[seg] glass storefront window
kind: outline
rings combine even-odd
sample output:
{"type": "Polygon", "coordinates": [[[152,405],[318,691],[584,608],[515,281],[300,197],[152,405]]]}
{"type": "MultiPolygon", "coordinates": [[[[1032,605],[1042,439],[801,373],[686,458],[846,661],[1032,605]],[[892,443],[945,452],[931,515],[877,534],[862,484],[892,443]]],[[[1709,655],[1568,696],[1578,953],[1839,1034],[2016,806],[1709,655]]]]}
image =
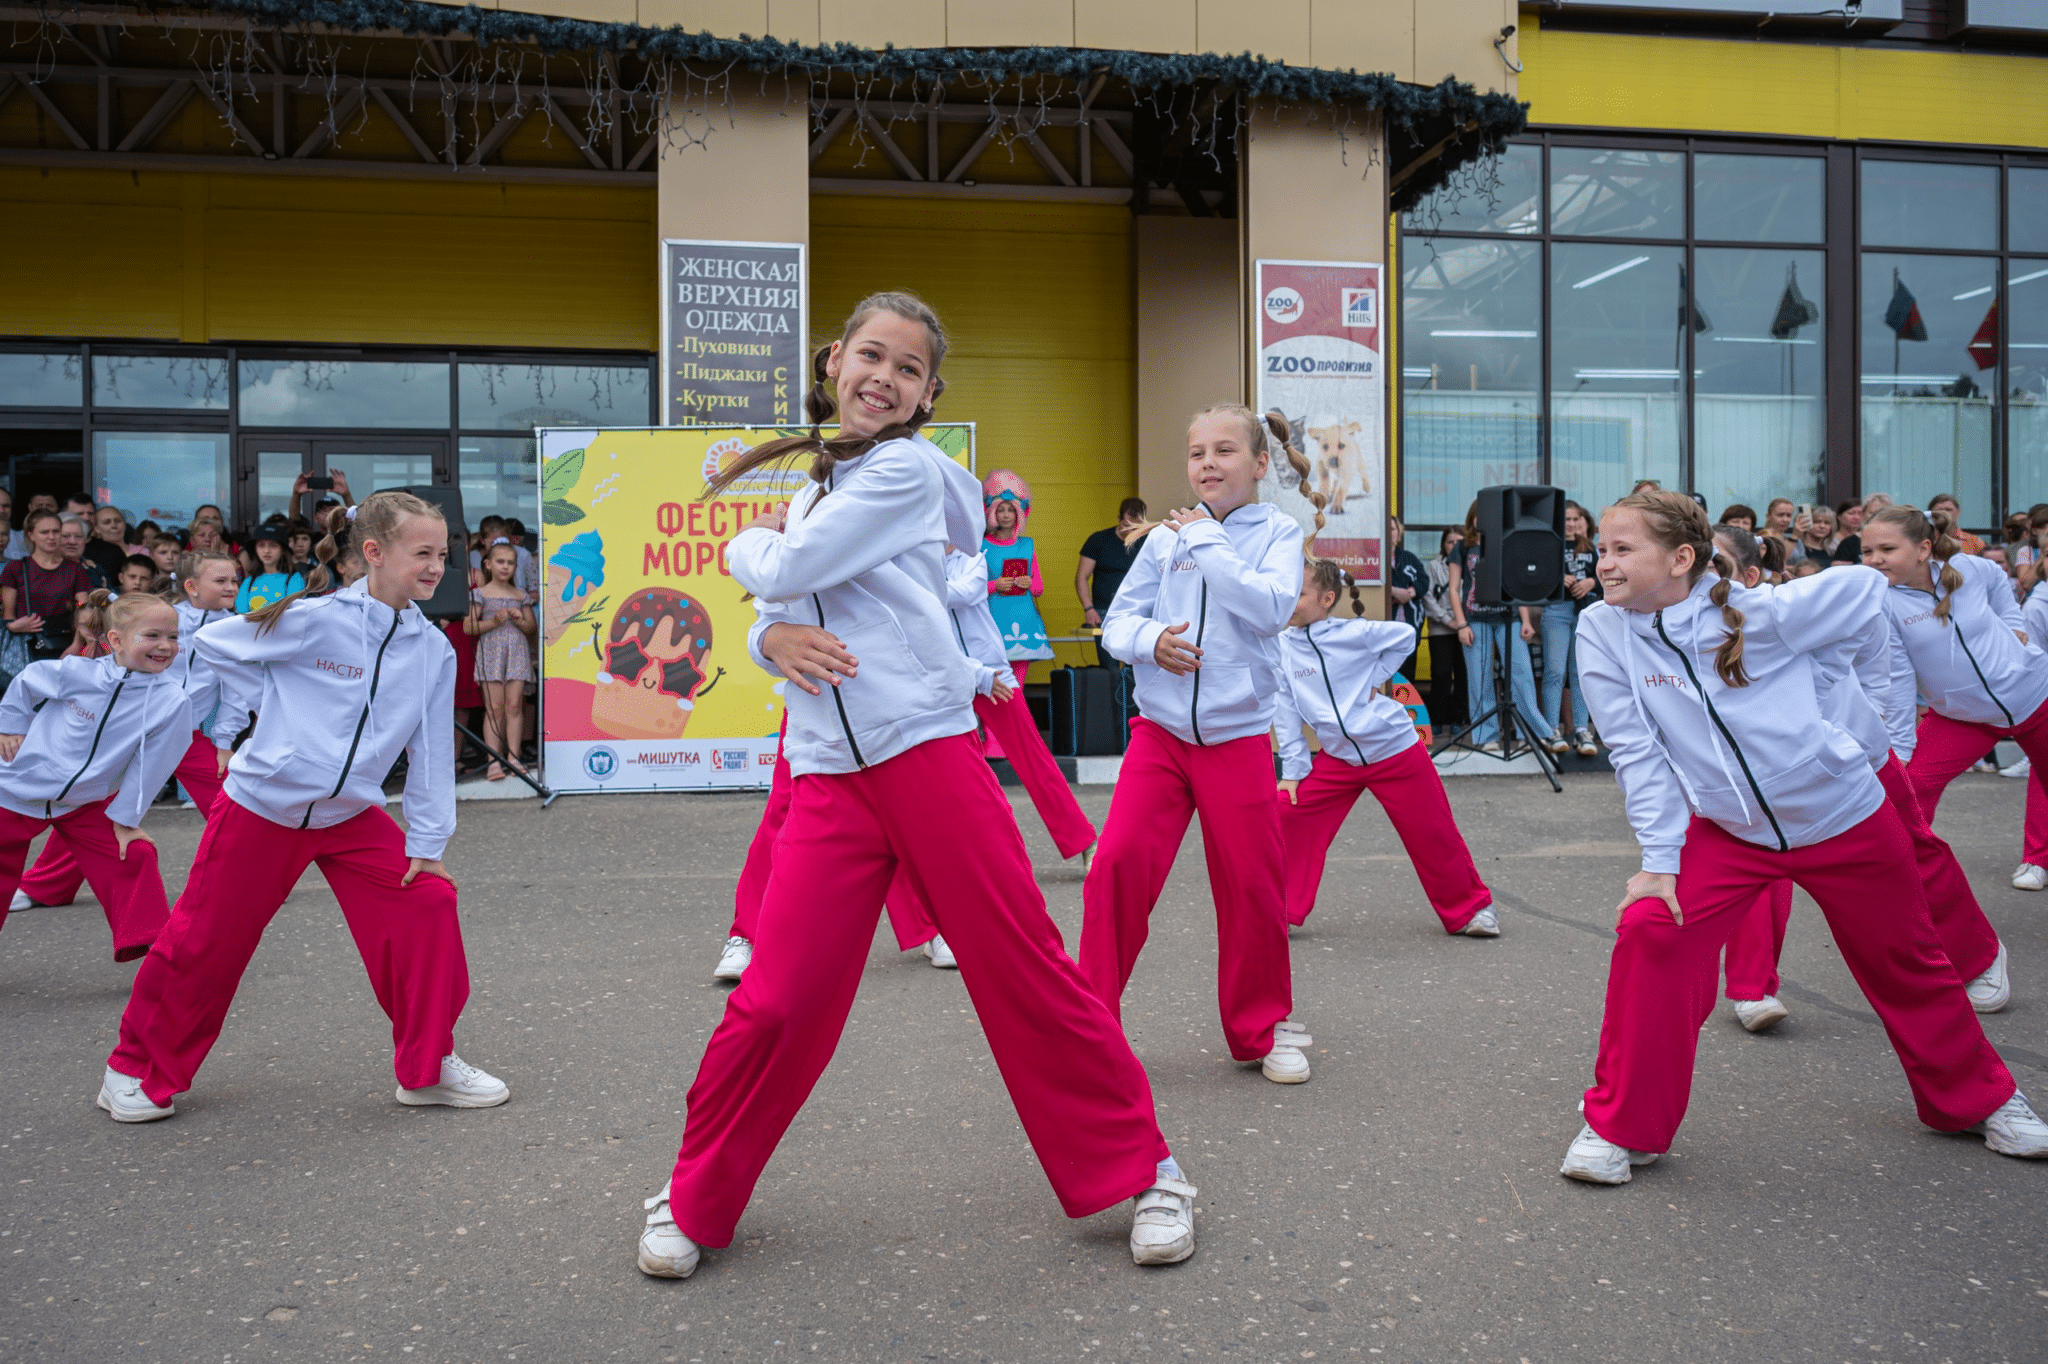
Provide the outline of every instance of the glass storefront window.
{"type": "Polygon", "coordinates": [[[1955,492],[1965,508],[1990,508],[1994,401],[1999,385],[1997,266],[1994,259],[1866,252],[1861,260],[1862,370],[1860,381],[1862,493],[1881,491],[1918,506],[1939,491],[1955,492]]]}
{"type": "Polygon", "coordinates": [[[1511,144],[1497,160],[1476,162],[1403,217],[1404,229],[1414,231],[1444,231],[1534,233],[1541,228],[1541,147],[1511,144]]]}
{"type": "Polygon", "coordinates": [[[239,362],[240,418],[242,425],[307,429],[346,427],[393,428],[448,428],[451,420],[448,364],[351,360],[244,360],[239,362]]]}
{"type": "Polygon", "coordinates": [[[0,406],[81,408],[83,391],[81,357],[78,353],[44,352],[0,352],[0,406]]]}
{"type": "Polygon", "coordinates": [[[330,450],[324,456],[329,473],[337,470],[345,476],[351,494],[358,502],[381,489],[432,485],[434,481],[434,460],[430,454],[404,451],[392,452],[369,450],[342,452],[330,450]]]}
{"type": "Polygon", "coordinates": [[[1540,285],[1539,247],[1521,242],[1444,239],[1413,241],[1405,258],[1402,437],[1406,515],[1423,524],[1461,522],[1468,504],[1483,485],[1539,481],[1540,285]]]}
{"type": "Polygon", "coordinates": [[[1551,151],[1550,204],[1551,231],[1562,235],[1676,238],[1684,235],[1684,154],[1673,152],[1559,146],[1551,151]]]}
{"type": "Polygon", "coordinates": [[[1997,249],[1998,168],[1990,165],[1955,165],[1930,162],[1865,160],[1861,168],[1861,237],[1863,245],[1976,250],[1997,249]]]}
{"type": "Polygon", "coordinates": [[[1560,243],[1552,246],[1552,367],[1551,480],[1588,508],[1598,508],[1626,494],[1634,482],[1648,477],[1674,488],[1680,481],[1681,373],[1685,352],[1683,325],[1683,251],[1677,247],[1560,243]]]}
{"type": "Polygon", "coordinates": [[[2009,172],[2008,197],[2008,248],[2015,251],[2048,251],[2048,168],[2013,167],[2009,172]]]}
{"type": "Polygon", "coordinates": [[[232,486],[228,436],[224,433],[155,432],[97,432],[93,434],[91,475],[97,503],[116,506],[126,514],[131,525],[146,518],[167,526],[186,525],[197,507],[208,503],[228,508],[232,486]]]}
{"type": "Polygon", "coordinates": [[[650,424],[649,377],[648,367],[544,365],[509,363],[466,363],[459,366],[460,426],[465,429],[517,430],[543,426],[644,426],[650,424]]]}
{"type": "Polygon", "coordinates": [[[224,356],[173,356],[111,355],[95,352],[92,363],[92,404],[102,408],[190,409],[225,411],[229,405],[228,359],[224,356]]]}
{"type": "Polygon", "coordinates": [[[2007,510],[2023,509],[2048,499],[2048,259],[2014,259],[2008,292],[2011,314],[2007,325],[2009,354],[2009,474],[2006,501],[2007,510]]]}
{"type": "Polygon", "coordinates": [[[1825,460],[1825,255],[1819,251],[1699,248],[1695,253],[1694,301],[1697,331],[1694,340],[1694,488],[1706,496],[1711,511],[1736,502],[1762,508],[1778,496],[1802,502],[1821,501],[1825,460]]]}
{"type": "Polygon", "coordinates": [[[1824,237],[1825,161],[1816,157],[1699,153],[1694,160],[1694,236],[1702,240],[1820,243],[1824,237]]]}
{"type": "Polygon", "coordinates": [[[458,443],[458,469],[465,518],[472,530],[485,516],[494,514],[522,519],[533,538],[539,533],[536,442],[532,438],[496,437],[462,437],[458,443]]]}

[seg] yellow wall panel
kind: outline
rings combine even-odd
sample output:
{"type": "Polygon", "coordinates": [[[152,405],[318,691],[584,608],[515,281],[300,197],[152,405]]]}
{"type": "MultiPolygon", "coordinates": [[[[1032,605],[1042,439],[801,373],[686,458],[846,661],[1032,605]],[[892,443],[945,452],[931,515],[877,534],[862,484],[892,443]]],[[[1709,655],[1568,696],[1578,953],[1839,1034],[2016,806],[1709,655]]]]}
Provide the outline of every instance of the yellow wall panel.
{"type": "Polygon", "coordinates": [[[1074,43],[1074,0],[948,0],[947,38],[950,45],[973,47],[1029,46],[1033,45],[1068,46],[1074,43]]]}
{"type": "Polygon", "coordinates": [[[1533,26],[1524,36],[1521,94],[1532,102],[1532,123],[1653,128],[1974,145],[2048,146],[2048,67],[2032,57],[1537,31],[1533,26]]]}
{"type": "Polygon", "coordinates": [[[1076,45],[1088,48],[1161,52],[1189,52],[1197,50],[1197,0],[1088,0],[1074,0],[1076,45]]]}
{"type": "MultiPolygon", "coordinates": [[[[938,408],[939,420],[975,420],[980,471],[1011,467],[1033,485],[1034,507],[1031,525],[1047,590],[1039,605],[1052,634],[1072,634],[1082,619],[1071,585],[1080,545],[1089,533],[1114,523],[1117,503],[1135,490],[1130,214],[1123,208],[1015,203],[934,204],[908,200],[820,197],[812,200],[812,319],[816,340],[830,340],[861,295],[886,287],[910,288],[930,301],[948,327],[952,349],[942,369],[949,387],[938,408]]],[[[1061,659],[1079,661],[1069,646],[1061,659]]]]}
{"type": "Polygon", "coordinates": [[[0,333],[175,339],[639,349],[655,348],[656,268],[653,192],[620,188],[374,180],[52,170],[48,172],[0,169],[0,207],[39,268],[19,273],[0,294],[0,333]]]}
{"type": "Polygon", "coordinates": [[[1315,66],[1328,69],[1385,72],[1404,80],[1412,78],[1414,58],[1415,0],[1313,0],[1311,11],[1312,60],[1315,66]]]}
{"type": "Polygon", "coordinates": [[[940,47],[946,44],[946,0],[820,0],[819,12],[822,41],[843,42],[878,48],[891,43],[899,47],[940,47]]]}
{"type": "Polygon", "coordinates": [[[1255,5],[1239,0],[1198,0],[1197,39],[1200,51],[1232,55],[1246,52],[1298,65],[1311,63],[1310,0],[1267,0],[1255,5]]]}
{"type": "MultiPolygon", "coordinates": [[[[662,28],[678,26],[693,32],[706,31],[723,36],[760,36],[770,31],[768,0],[638,0],[638,22],[645,26],[662,28]]],[[[815,4],[810,7],[815,17],[815,4]]]]}

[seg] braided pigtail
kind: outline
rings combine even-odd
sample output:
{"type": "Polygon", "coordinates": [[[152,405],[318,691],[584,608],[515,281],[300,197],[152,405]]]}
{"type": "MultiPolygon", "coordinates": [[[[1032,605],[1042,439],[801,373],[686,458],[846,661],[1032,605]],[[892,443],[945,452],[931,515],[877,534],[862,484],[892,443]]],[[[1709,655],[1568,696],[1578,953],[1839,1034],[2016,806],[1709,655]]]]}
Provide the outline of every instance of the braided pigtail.
{"type": "Polygon", "coordinates": [[[918,296],[897,290],[871,294],[857,305],[846,324],[838,345],[848,344],[862,323],[878,312],[888,312],[924,325],[929,335],[934,386],[929,402],[919,407],[907,422],[893,424],[871,437],[841,436],[824,439],[821,428],[837,416],[836,388],[827,368],[834,348],[832,343],[818,348],[812,359],[813,382],[805,397],[805,410],[812,426],[806,434],[768,441],[752,448],[709,480],[699,501],[714,497],[754,470],[806,455],[811,456],[810,478],[816,483],[826,485],[836,464],[861,457],[877,445],[913,433],[928,421],[939,396],[944,390],[944,379],[935,377],[949,346],[946,333],[935,312],[918,296]]]}
{"type": "Polygon", "coordinates": [[[1728,603],[1737,569],[1734,560],[1725,554],[1715,551],[1711,563],[1721,579],[1710,589],[1709,600],[1720,609],[1728,633],[1715,652],[1715,668],[1725,685],[1745,688],[1751,682],[1743,666],[1744,639],[1743,628],[1745,617],[1743,612],[1728,603]]]}
{"type": "Polygon", "coordinates": [[[320,521],[325,533],[314,547],[315,566],[307,576],[305,588],[249,613],[247,617],[256,627],[258,634],[266,634],[275,628],[285,611],[301,598],[323,592],[339,575],[335,566],[346,552],[351,530],[347,509],[336,507],[330,509],[320,521]]]}
{"type": "Polygon", "coordinates": [[[1358,582],[1349,571],[1340,569],[1341,580],[1348,594],[1354,617],[1363,618],[1365,611],[1358,582]]]}
{"type": "Polygon", "coordinates": [[[1313,505],[1316,532],[1307,539],[1310,547],[1325,527],[1326,495],[1312,487],[1312,468],[1307,458],[1292,442],[1292,429],[1286,417],[1277,409],[1270,409],[1263,418],[1270,452],[1276,445],[1298,477],[1300,493],[1313,505]]]}

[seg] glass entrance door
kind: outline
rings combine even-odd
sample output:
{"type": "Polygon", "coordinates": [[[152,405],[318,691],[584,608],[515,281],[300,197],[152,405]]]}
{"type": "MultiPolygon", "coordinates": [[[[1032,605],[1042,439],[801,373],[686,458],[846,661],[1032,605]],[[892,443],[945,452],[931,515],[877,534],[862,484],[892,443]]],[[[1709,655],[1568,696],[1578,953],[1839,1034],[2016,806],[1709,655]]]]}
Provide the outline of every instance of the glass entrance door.
{"type": "Polygon", "coordinates": [[[445,485],[446,439],[334,436],[246,435],[241,438],[236,525],[253,526],[275,515],[308,516],[325,499],[336,495],[331,490],[315,488],[295,503],[291,491],[302,473],[317,479],[342,476],[351,501],[360,501],[376,491],[396,487],[445,485]]]}

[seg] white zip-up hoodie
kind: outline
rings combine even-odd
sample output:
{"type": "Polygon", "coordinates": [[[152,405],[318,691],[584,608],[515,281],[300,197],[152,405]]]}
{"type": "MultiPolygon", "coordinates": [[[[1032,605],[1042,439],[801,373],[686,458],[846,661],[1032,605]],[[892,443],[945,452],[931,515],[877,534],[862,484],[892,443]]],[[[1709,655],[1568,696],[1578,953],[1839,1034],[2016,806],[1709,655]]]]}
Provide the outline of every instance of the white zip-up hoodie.
{"type": "Polygon", "coordinates": [[[1707,572],[1684,600],[1661,612],[1643,613],[1600,602],[1579,615],[1576,634],[1580,672],[1589,708],[1610,755],[1647,873],[1677,874],[1690,812],[1748,842],[1781,851],[1819,843],[1853,828],[1877,810],[1885,798],[1863,743],[1821,713],[1819,652],[1841,641],[1874,634],[1880,622],[1885,581],[1875,570],[1853,565],[1767,590],[1733,589],[1730,602],[1745,614],[1743,663],[1751,684],[1732,688],[1716,672],[1713,659],[1726,634],[1721,612],[1707,596],[1719,578],[1707,572]]]}
{"type": "Polygon", "coordinates": [[[1135,696],[1141,714],[1186,743],[1216,744],[1270,731],[1281,663],[1276,637],[1285,629],[1298,600],[1303,573],[1302,530],[1294,518],[1268,504],[1252,503],[1230,511],[1222,521],[1206,516],[1175,533],[1163,525],[1147,536],[1103,623],[1103,646],[1116,658],[1135,666],[1135,696]],[[1179,638],[1202,649],[1199,668],[1183,677],[1168,673],[1153,661],[1157,638],[1170,627],[1184,622],[1191,626],[1179,638]]]}
{"type": "Polygon", "coordinates": [[[886,760],[926,741],[974,731],[975,667],[962,652],[946,604],[945,545],[981,545],[980,489],[973,476],[920,436],[890,440],[833,469],[829,483],[794,495],[781,534],[758,526],[729,541],[728,562],[733,577],[758,599],[748,652],[764,670],[781,675],[759,650],[762,631],[778,622],[821,626],[836,635],[858,662],[857,675],[815,697],[795,685],[783,689],[788,722],[783,748],[794,775],[850,773],[886,760]]]}
{"type": "Polygon", "coordinates": [[[986,557],[978,550],[968,553],[956,548],[947,554],[945,564],[948,608],[962,652],[977,669],[976,693],[989,697],[998,678],[1008,681],[1014,679],[1014,669],[1007,657],[1000,630],[995,623],[988,602],[986,557]]]}
{"type": "Polygon", "coordinates": [[[1278,636],[1283,684],[1276,698],[1276,727],[1284,779],[1297,780],[1309,775],[1313,760],[1301,730],[1304,720],[1314,732],[1322,751],[1356,767],[1391,758],[1421,740],[1408,709],[1376,689],[1387,681],[1416,646],[1417,630],[1406,622],[1330,618],[1286,630],[1278,636]]]}
{"type": "Polygon", "coordinates": [[[179,625],[181,653],[169,670],[176,675],[192,706],[193,727],[221,747],[230,747],[234,737],[247,723],[247,713],[236,708],[240,717],[233,730],[223,738],[215,738],[214,729],[221,717],[222,689],[211,668],[192,645],[199,631],[206,626],[234,615],[232,610],[205,611],[192,604],[188,599],[174,603],[179,625]]]}
{"type": "Polygon", "coordinates": [[[407,856],[437,861],[455,828],[453,715],[456,658],[448,639],[413,604],[398,612],[370,596],[362,581],[329,595],[303,599],[288,607],[268,634],[241,615],[204,626],[194,644],[224,689],[223,711],[232,705],[257,712],[256,731],[231,760],[224,794],[253,813],[291,829],[332,827],[385,802],[382,784],[403,751],[409,759],[404,794],[407,856]]]}
{"type": "Polygon", "coordinates": [[[2029,638],[2029,646],[2038,651],[2048,652],[2048,577],[2035,584],[2022,608],[2022,616],[2029,638]]]}
{"type": "Polygon", "coordinates": [[[58,820],[80,807],[114,795],[105,813],[115,824],[136,827],[190,745],[190,705],[177,677],[178,661],[163,673],[132,672],[110,656],[91,660],[76,656],[29,663],[0,698],[0,733],[26,735],[13,761],[0,767],[0,806],[33,819],[58,820]]]}
{"type": "Polygon", "coordinates": [[[2000,566],[1977,556],[1960,555],[1946,565],[1937,559],[1928,564],[1936,585],[1933,593],[1892,585],[1884,596],[1886,609],[1910,656],[1918,677],[1919,692],[1936,712],[1954,720],[2007,728],[2020,726],[2048,700],[2048,672],[2039,656],[2014,634],[2027,628],[2009,580],[2000,566]],[[1954,566],[1964,581],[1954,594],[1947,622],[1935,617],[1935,607],[1944,595],[1939,580],[1945,566],[1954,566]]]}
{"type": "Polygon", "coordinates": [[[1823,717],[1849,732],[1863,749],[1874,770],[1882,767],[1894,752],[1902,762],[1910,761],[1917,742],[1917,684],[1910,658],[1887,617],[1880,617],[1879,624],[1861,636],[1841,640],[1815,651],[1816,684],[1823,717]]]}

